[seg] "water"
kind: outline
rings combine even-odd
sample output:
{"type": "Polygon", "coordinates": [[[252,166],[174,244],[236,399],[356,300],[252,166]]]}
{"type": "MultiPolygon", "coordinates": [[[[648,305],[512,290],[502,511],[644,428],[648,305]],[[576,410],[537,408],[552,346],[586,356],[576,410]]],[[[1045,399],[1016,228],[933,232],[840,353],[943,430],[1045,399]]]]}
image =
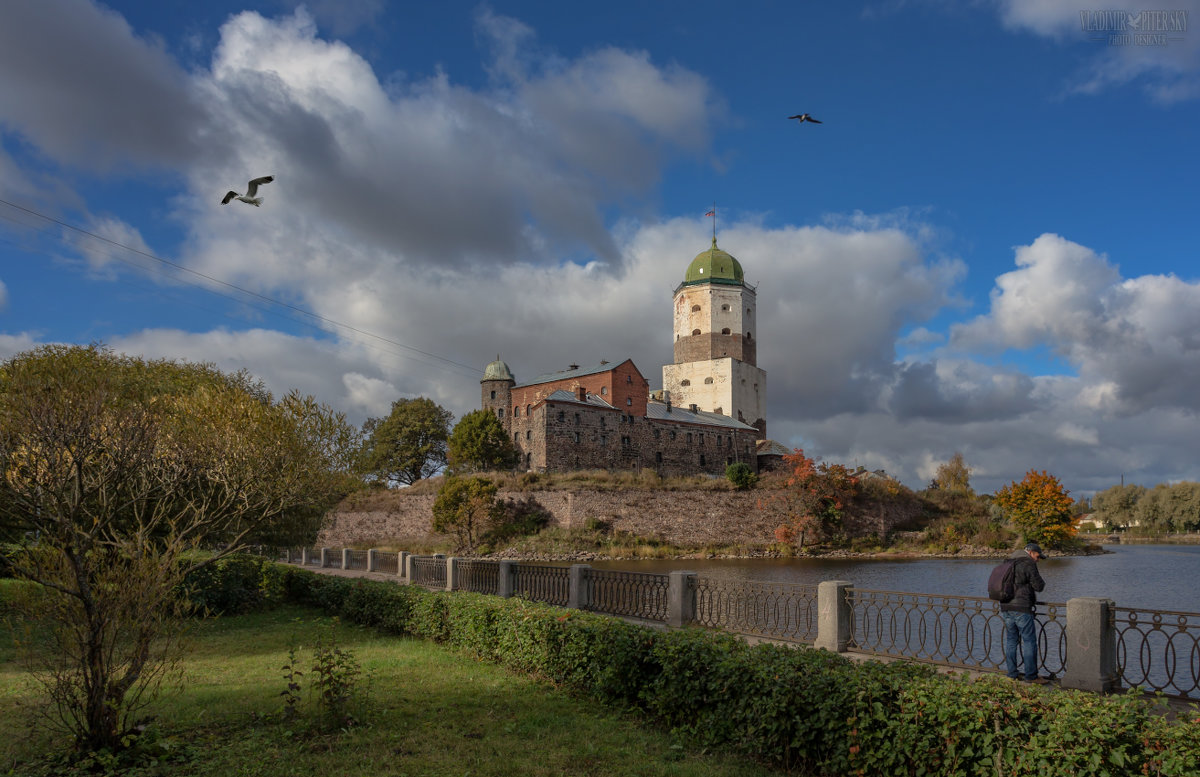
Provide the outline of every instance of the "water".
{"type": "MultiPolygon", "coordinates": [[[[597,568],[663,573],[674,570],[690,570],[702,576],[729,580],[813,584],[826,580],[846,580],[863,589],[980,597],[986,597],[986,580],[997,559],[921,559],[902,560],[848,559],[734,559],[623,561],[591,562],[597,568]]],[[[1044,601],[1063,603],[1074,597],[1102,597],[1111,599],[1120,607],[1190,612],[1200,612],[1200,545],[1111,545],[1107,555],[1082,557],[1050,557],[1038,565],[1047,589],[1038,597],[1044,601]]]]}

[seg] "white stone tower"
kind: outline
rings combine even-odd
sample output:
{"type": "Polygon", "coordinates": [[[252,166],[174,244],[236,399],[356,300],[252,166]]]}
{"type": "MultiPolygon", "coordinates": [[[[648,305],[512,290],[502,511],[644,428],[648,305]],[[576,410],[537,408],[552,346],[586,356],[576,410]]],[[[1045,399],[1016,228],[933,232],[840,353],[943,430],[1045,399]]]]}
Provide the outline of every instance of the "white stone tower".
{"type": "Polygon", "coordinates": [[[695,404],[701,410],[723,414],[758,428],[760,439],[766,439],[766,372],[756,366],[756,291],[745,283],[742,267],[734,257],[718,248],[715,235],[711,248],[697,255],[688,268],[684,280],[674,291],[674,363],[663,367],[663,385],[673,405],[683,407],[695,404]]]}

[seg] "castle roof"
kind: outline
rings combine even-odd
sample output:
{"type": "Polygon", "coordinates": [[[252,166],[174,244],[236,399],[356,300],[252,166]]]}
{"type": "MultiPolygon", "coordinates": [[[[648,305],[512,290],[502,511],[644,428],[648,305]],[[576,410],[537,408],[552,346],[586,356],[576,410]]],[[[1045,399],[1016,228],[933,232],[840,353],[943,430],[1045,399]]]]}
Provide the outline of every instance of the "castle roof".
{"type": "Polygon", "coordinates": [[[711,247],[697,255],[688,267],[682,285],[692,285],[702,283],[716,283],[736,285],[744,285],[744,275],[742,267],[736,258],[718,247],[715,235],[711,247]]]}
{"type": "Polygon", "coordinates": [[[480,382],[491,380],[515,380],[507,364],[498,358],[485,367],[484,376],[480,382]]]}
{"type": "Polygon", "coordinates": [[[670,405],[654,400],[647,402],[647,410],[646,417],[655,420],[662,420],[696,424],[701,424],[739,430],[757,431],[756,427],[749,425],[725,415],[698,410],[694,411],[685,407],[670,405]]]}
{"type": "Polygon", "coordinates": [[[599,365],[592,367],[581,367],[573,364],[569,369],[540,375],[525,383],[520,384],[521,387],[528,386],[603,373],[610,372],[625,362],[616,365],[603,360],[599,365]]]}
{"type": "Polygon", "coordinates": [[[560,402],[577,402],[583,404],[593,405],[609,409],[615,409],[612,405],[597,395],[590,393],[586,393],[586,399],[581,401],[572,391],[562,389],[552,392],[543,400],[547,402],[553,401],[560,402]]]}

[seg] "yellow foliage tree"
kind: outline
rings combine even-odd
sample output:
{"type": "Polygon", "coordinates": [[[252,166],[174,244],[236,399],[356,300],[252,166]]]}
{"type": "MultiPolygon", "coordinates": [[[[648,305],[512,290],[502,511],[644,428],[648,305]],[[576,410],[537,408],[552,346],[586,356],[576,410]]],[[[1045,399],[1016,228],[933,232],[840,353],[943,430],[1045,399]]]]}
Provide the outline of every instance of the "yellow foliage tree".
{"type": "Polygon", "coordinates": [[[1073,502],[1068,492],[1055,477],[1044,471],[1029,470],[1021,483],[1014,482],[995,493],[994,502],[1002,508],[1028,541],[1032,541],[1051,548],[1063,548],[1074,538],[1078,527],[1078,518],[1074,515],[1073,502]]]}

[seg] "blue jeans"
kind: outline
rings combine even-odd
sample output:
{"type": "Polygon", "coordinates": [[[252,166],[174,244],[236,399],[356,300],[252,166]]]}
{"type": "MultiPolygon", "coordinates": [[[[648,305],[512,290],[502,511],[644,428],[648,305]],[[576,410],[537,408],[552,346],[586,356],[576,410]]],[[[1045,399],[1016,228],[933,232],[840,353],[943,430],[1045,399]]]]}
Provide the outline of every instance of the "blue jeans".
{"type": "Polygon", "coordinates": [[[1007,675],[1016,680],[1019,676],[1017,658],[1019,642],[1022,649],[1024,677],[1028,681],[1038,677],[1037,648],[1037,636],[1035,622],[1035,616],[1031,613],[1001,611],[1000,615],[1004,624],[1004,648],[1007,664],[1007,675]]]}

